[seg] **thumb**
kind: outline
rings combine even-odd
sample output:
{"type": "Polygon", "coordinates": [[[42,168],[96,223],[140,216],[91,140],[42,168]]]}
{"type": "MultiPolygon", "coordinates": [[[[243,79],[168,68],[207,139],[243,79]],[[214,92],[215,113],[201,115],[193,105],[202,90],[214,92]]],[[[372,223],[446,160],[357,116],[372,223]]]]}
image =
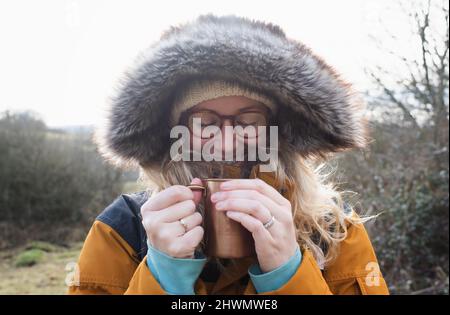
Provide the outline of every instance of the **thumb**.
{"type": "MultiPolygon", "coordinates": [[[[202,198],[204,190],[193,190],[194,198],[194,202],[197,206],[199,204],[202,198]]],[[[190,184],[193,185],[198,185],[203,186],[203,185],[202,181],[198,178],[194,178],[191,182],[190,184]]]]}

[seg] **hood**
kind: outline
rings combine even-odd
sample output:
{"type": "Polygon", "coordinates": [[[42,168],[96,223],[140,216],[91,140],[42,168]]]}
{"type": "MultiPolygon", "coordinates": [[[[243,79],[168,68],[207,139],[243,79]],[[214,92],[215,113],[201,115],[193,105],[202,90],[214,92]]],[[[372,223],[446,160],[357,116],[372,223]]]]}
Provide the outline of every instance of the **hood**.
{"type": "Polygon", "coordinates": [[[169,117],[176,90],[192,80],[207,78],[215,78],[233,81],[271,96],[279,106],[278,117],[280,139],[291,144],[296,151],[305,157],[314,156],[324,156],[330,153],[364,146],[366,142],[366,124],[363,101],[348,82],[344,81],[336,71],[301,42],[288,38],[279,26],[232,15],[220,16],[210,14],[199,17],[193,21],[173,27],[163,33],[160,39],[139,55],[133,65],[125,72],[118,85],[116,94],[111,97],[105,125],[97,129],[94,138],[102,155],[116,165],[145,164],[159,161],[170,148],[170,138],[169,117]]]}

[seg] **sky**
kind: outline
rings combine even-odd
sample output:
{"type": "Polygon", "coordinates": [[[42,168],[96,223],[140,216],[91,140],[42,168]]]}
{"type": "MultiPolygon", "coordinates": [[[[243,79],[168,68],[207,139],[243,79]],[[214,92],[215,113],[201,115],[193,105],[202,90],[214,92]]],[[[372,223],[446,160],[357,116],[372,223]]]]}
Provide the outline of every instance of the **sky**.
{"type": "Polygon", "coordinates": [[[159,38],[162,31],[173,25],[192,20],[200,14],[211,13],[219,15],[234,14],[277,24],[282,27],[288,36],[304,43],[336,69],[360,91],[368,90],[372,86],[364,72],[366,65],[383,63],[369,35],[375,36],[383,43],[385,28],[406,40],[408,30],[400,6],[392,6],[392,0],[333,0],[299,1],[286,0],[266,1],[239,0],[215,1],[191,0],[187,1],[87,0],[11,0],[0,2],[0,110],[32,110],[39,114],[49,127],[58,127],[72,125],[95,125],[101,123],[108,98],[121,74],[137,54],[159,38]]]}

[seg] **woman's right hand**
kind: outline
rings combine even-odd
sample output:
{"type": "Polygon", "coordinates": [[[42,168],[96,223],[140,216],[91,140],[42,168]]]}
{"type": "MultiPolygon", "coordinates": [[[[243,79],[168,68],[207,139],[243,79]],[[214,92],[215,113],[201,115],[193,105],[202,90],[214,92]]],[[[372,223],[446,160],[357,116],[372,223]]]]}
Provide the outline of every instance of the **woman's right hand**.
{"type": "MultiPolygon", "coordinates": [[[[196,211],[196,207],[200,201],[202,192],[200,191],[192,191],[185,186],[179,185],[174,185],[160,192],[146,201],[141,208],[142,222],[146,231],[147,237],[151,245],[158,250],[174,258],[194,258],[194,253],[196,248],[203,238],[204,230],[201,225],[202,221],[202,217],[200,213],[196,211]],[[187,232],[180,222],[181,218],[187,224],[187,232]]],[[[196,185],[202,185],[201,179],[196,178],[192,180],[191,184],[196,185]]]]}

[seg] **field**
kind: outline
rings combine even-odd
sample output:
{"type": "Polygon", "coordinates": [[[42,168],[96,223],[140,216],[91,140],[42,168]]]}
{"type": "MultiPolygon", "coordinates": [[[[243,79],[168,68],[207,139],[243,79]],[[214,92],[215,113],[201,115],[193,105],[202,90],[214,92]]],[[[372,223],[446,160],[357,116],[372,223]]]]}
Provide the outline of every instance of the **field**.
{"type": "MultiPolygon", "coordinates": [[[[12,249],[0,250],[0,294],[65,294],[67,289],[65,282],[66,278],[70,272],[66,268],[77,261],[82,246],[82,242],[74,242],[66,247],[56,245],[44,242],[30,242],[28,245],[12,249]]],[[[129,181],[124,184],[123,193],[131,193],[143,190],[146,188],[141,184],[134,181],[129,181]]]]}
{"type": "Polygon", "coordinates": [[[0,253],[0,294],[41,294],[58,295],[65,294],[67,288],[65,280],[69,272],[64,269],[72,262],[76,262],[83,243],[75,243],[67,247],[56,246],[46,243],[35,242],[27,246],[10,250],[5,250],[0,253]]]}

